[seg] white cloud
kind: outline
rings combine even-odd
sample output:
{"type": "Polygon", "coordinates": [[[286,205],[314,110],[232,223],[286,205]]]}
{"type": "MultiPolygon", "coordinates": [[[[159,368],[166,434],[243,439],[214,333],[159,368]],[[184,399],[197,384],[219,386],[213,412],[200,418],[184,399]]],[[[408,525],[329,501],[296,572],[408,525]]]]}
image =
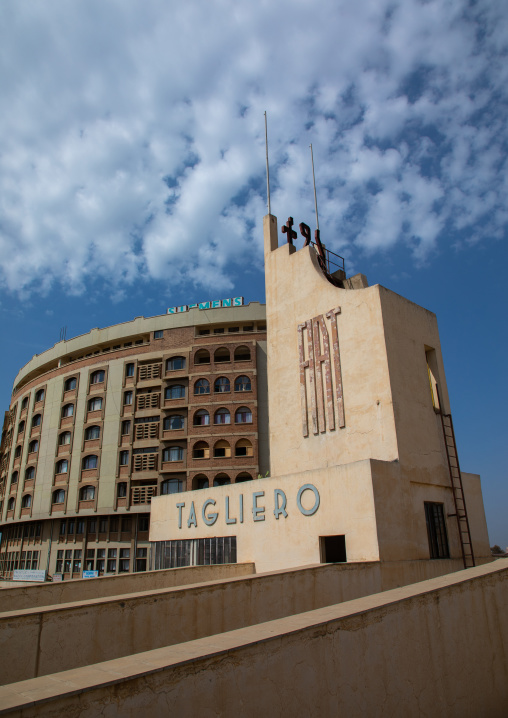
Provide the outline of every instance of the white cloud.
{"type": "Polygon", "coordinates": [[[200,287],[229,289],[236,272],[260,265],[261,218],[265,211],[263,110],[268,109],[272,184],[272,209],[282,221],[298,212],[294,220],[312,222],[313,205],[308,144],[314,143],[322,235],[329,246],[346,253],[384,251],[400,241],[409,244],[418,262],[442,242],[478,243],[503,236],[506,225],[506,99],[508,28],[506,10],[485,0],[466,8],[460,0],[339,2],[300,0],[240,4],[231,0],[169,4],[162,0],[53,2],[4,0],[0,9],[1,76],[0,157],[0,285],[10,291],[46,291],[57,281],[71,292],[83,292],[91,278],[103,278],[116,301],[124,295],[125,287],[140,279],[167,279],[170,287],[190,281],[200,287]]]}

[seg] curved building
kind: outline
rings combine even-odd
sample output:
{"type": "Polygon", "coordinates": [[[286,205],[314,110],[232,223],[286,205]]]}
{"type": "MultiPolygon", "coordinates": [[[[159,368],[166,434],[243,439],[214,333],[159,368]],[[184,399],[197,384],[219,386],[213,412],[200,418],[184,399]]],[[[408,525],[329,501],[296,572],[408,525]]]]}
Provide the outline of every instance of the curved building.
{"type": "Polygon", "coordinates": [[[225,300],[179,311],[99,329],[58,344],[25,364],[15,379],[11,405],[5,416],[0,449],[0,576],[9,577],[14,569],[37,569],[76,578],[85,570],[111,574],[147,570],[149,562],[149,505],[154,496],[250,480],[268,471],[266,359],[266,322],[264,305],[229,306],[235,302],[225,300]]]}

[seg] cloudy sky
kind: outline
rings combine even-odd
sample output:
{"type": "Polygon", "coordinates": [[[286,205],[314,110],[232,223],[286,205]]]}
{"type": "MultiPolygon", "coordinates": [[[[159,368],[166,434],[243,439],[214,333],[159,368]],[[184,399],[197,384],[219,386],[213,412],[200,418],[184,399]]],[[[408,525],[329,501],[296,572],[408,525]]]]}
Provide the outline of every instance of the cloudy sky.
{"type": "Polygon", "coordinates": [[[242,293],[249,300],[263,300],[261,220],[266,211],[263,111],[268,112],[273,212],[283,224],[288,216],[314,224],[309,143],[313,143],[322,239],[345,258],[349,275],[358,271],[438,313],[463,469],[482,473],[492,543],[508,544],[506,374],[500,360],[506,356],[507,175],[508,9],[500,0],[313,0],[174,2],[166,0],[2,0],[0,13],[0,311],[4,341],[0,395],[6,408],[15,372],[26,361],[58,340],[61,326],[70,336],[136,316],[163,313],[167,306],[242,293]]]}

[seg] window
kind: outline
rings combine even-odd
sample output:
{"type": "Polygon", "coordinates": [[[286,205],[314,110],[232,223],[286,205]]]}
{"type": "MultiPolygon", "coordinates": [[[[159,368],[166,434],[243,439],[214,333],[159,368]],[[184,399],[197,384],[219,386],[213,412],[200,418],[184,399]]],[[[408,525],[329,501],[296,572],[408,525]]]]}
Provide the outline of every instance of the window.
{"type": "Polygon", "coordinates": [[[224,328],[222,327],[216,327],[218,328],[214,328],[213,332],[215,333],[213,334],[223,334],[224,332],[224,328]]]}
{"type": "Polygon", "coordinates": [[[94,500],[95,498],[95,487],[91,486],[85,486],[80,490],[79,495],[79,500],[82,501],[87,501],[94,500]]]}
{"type": "Polygon", "coordinates": [[[228,442],[224,440],[218,440],[214,446],[213,454],[214,458],[229,458],[231,455],[231,451],[230,446],[228,442]]]}
{"type": "Polygon", "coordinates": [[[36,414],[32,419],[32,427],[36,427],[41,425],[42,419],[42,418],[41,414],[36,414]]]}
{"type": "Polygon", "coordinates": [[[158,330],[154,331],[154,339],[162,339],[163,337],[163,330],[158,330]]]}
{"type": "Polygon", "coordinates": [[[230,392],[230,382],[228,378],[224,377],[219,377],[214,384],[214,392],[219,393],[225,393],[230,392]]]}
{"type": "Polygon", "coordinates": [[[7,506],[7,510],[9,511],[14,510],[15,505],[15,501],[14,497],[11,497],[8,501],[7,506]]]}
{"type": "Polygon", "coordinates": [[[176,399],[185,397],[185,386],[177,384],[165,388],[165,399],[176,399]]]}
{"type": "Polygon", "coordinates": [[[251,391],[251,380],[246,376],[243,375],[238,377],[235,381],[235,392],[251,391]]]}
{"type": "Polygon", "coordinates": [[[163,462],[174,461],[183,461],[183,447],[170,447],[163,451],[163,462]]]}
{"type": "MultiPolygon", "coordinates": [[[[117,517],[111,517],[110,520],[110,533],[117,533],[118,531],[119,524],[118,519],[117,517]]],[[[115,555],[116,557],[116,552],[115,555]]]]}
{"type": "Polygon", "coordinates": [[[96,469],[98,465],[98,459],[97,455],[90,455],[85,457],[84,457],[82,461],[82,466],[83,470],[96,469]]]}
{"type": "Polygon", "coordinates": [[[27,494],[22,497],[21,507],[24,508],[30,508],[32,503],[32,496],[29,494],[27,494]]]}
{"type": "Polygon", "coordinates": [[[149,515],[140,515],[138,518],[138,530],[141,532],[147,532],[149,528],[149,515]]]}
{"type": "Polygon", "coordinates": [[[64,388],[65,391],[70,391],[76,389],[77,383],[77,379],[74,377],[70,377],[65,381],[64,388]]]}
{"type": "Polygon", "coordinates": [[[127,495],[127,483],[125,482],[119,482],[117,486],[117,497],[120,498],[125,498],[127,495]]]}
{"type": "Polygon", "coordinates": [[[68,524],[68,533],[69,535],[73,535],[74,534],[75,526],[75,520],[73,519],[69,519],[68,524]]]}
{"type": "Polygon", "coordinates": [[[241,472],[236,478],[236,483],[248,481],[252,481],[252,477],[249,473],[245,472],[241,472]]]}
{"type": "Polygon", "coordinates": [[[29,399],[28,397],[24,397],[21,404],[21,410],[23,410],[27,408],[28,407],[28,403],[29,399]]]}
{"type": "Polygon", "coordinates": [[[31,480],[35,478],[35,468],[33,467],[29,467],[26,469],[25,476],[25,481],[31,480]]]}
{"type": "Polygon", "coordinates": [[[120,549],[119,573],[124,573],[129,572],[130,566],[130,549],[126,548],[120,549]]]}
{"type": "Polygon", "coordinates": [[[173,357],[167,360],[166,365],[166,371],[182,370],[185,369],[185,358],[180,356],[176,356],[178,357],[173,357]]]}
{"type": "Polygon", "coordinates": [[[147,567],[147,548],[138,547],[136,553],[136,572],[142,571],[146,571],[147,567]]]}
{"type": "Polygon", "coordinates": [[[195,382],[194,389],[194,395],[205,394],[210,394],[210,385],[207,379],[200,379],[195,382]]]}
{"type": "Polygon", "coordinates": [[[246,456],[253,456],[253,449],[252,445],[250,441],[246,439],[241,439],[236,442],[235,448],[235,456],[239,457],[246,456]]]}
{"type": "Polygon", "coordinates": [[[183,481],[175,479],[169,479],[161,482],[161,495],[164,495],[178,493],[183,491],[183,481]]]}
{"type": "Polygon", "coordinates": [[[443,508],[443,504],[437,503],[425,502],[424,505],[428,536],[430,556],[431,559],[444,559],[449,558],[449,551],[446,527],[443,508]]]}
{"type": "MultiPolygon", "coordinates": [[[[108,527],[108,525],[107,518],[101,518],[99,521],[99,533],[107,533],[108,527]]],[[[100,557],[104,557],[104,555],[100,557]]]]}
{"type": "Polygon", "coordinates": [[[98,411],[102,409],[103,399],[100,397],[97,397],[90,399],[88,403],[88,411],[90,412],[94,411],[98,411]]]}
{"type": "Polygon", "coordinates": [[[39,448],[39,444],[38,440],[34,440],[29,443],[28,453],[33,453],[37,452],[39,448]]]}
{"type": "Polygon", "coordinates": [[[95,534],[97,529],[97,520],[94,518],[90,518],[88,521],[88,533],[91,534],[95,534]]]}
{"type": "Polygon", "coordinates": [[[216,350],[214,354],[214,363],[221,363],[230,362],[230,354],[229,349],[223,347],[216,350]]]}
{"type": "Polygon", "coordinates": [[[124,402],[123,400],[124,405],[132,405],[133,401],[133,392],[131,391],[127,391],[125,392],[124,393],[124,402]]]}
{"type": "Polygon", "coordinates": [[[105,373],[103,370],[99,370],[92,373],[90,377],[90,384],[92,385],[94,384],[103,383],[105,378],[105,373]]]}
{"type": "Polygon", "coordinates": [[[65,418],[72,417],[74,413],[74,405],[72,404],[66,404],[62,409],[62,418],[65,418]]]}
{"type": "Polygon", "coordinates": [[[229,333],[234,333],[239,332],[240,328],[239,326],[232,326],[234,327],[229,327],[228,330],[229,333]]]}
{"type": "Polygon", "coordinates": [[[65,536],[66,532],[66,520],[64,519],[60,521],[60,525],[59,534],[61,536],[65,536]]]}
{"type": "Polygon", "coordinates": [[[223,473],[217,475],[214,479],[213,484],[214,487],[228,485],[231,483],[230,477],[227,475],[223,473]]]}
{"type": "Polygon", "coordinates": [[[198,441],[194,446],[193,451],[193,455],[192,453],[194,459],[198,459],[209,458],[209,447],[207,443],[203,441],[198,441]]]}
{"type": "Polygon", "coordinates": [[[208,329],[200,329],[198,333],[200,335],[208,335],[210,334],[210,330],[208,329]]]}
{"type": "Polygon", "coordinates": [[[245,346],[240,346],[235,349],[234,356],[234,361],[247,361],[251,359],[251,353],[249,348],[245,346]]]}
{"type": "Polygon", "coordinates": [[[100,427],[95,425],[93,426],[88,427],[85,431],[85,440],[90,441],[88,440],[93,440],[101,438],[100,437],[100,427]]]}
{"type": "Polygon", "coordinates": [[[197,351],[194,357],[194,364],[210,364],[210,355],[208,351],[204,349],[202,349],[197,351]]]}
{"type": "Polygon", "coordinates": [[[21,455],[22,450],[22,446],[21,445],[17,445],[14,452],[14,458],[19,458],[21,455]]]}
{"type": "Polygon", "coordinates": [[[208,411],[202,409],[195,412],[194,415],[193,422],[194,426],[200,426],[209,425],[210,421],[210,417],[208,411]]]}
{"type": "Polygon", "coordinates": [[[127,363],[125,367],[125,376],[128,377],[133,377],[134,375],[134,370],[135,366],[134,363],[127,363]]]}
{"type": "Polygon", "coordinates": [[[18,480],[18,472],[16,471],[12,473],[11,480],[11,485],[13,485],[17,484],[18,480]]]}
{"type": "Polygon", "coordinates": [[[231,419],[230,412],[224,408],[220,408],[215,412],[214,417],[214,425],[225,424],[231,424],[231,419]]]}
{"type": "Polygon", "coordinates": [[[43,401],[45,393],[43,389],[41,389],[37,391],[35,395],[35,402],[39,402],[43,401]]]}
{"type": "Polygon", "coordinates": [[[164,430],[178,430],[184,428],[184,415],[172,415],[164,419],[163,426],[164,430]]]}
{"type": "Polygon", "coordinates": [[[66,460],[61,460],[59,461],[58,461],[55,468],[55,472],[56,474],[67,473],[68,469],[68,461],[66,460]]]}
{"type": "Polygon", "coordinates": [[[59,442],[58,442],[60,446],[67,445],[69,445],[71,441],[71,433],[68,431],[64,432],[62,432],[59,436],[59,442]]]}
{"type": "Polygon", "coordinates": [[[252,414],[251,410],[247,407],[240,407],[235,414],[235,423],[252,423],[252,414]]]}
{"type": "MultiPolygon", "coordinates": [[[[65,492],[62,488],[53,492],[52,503],[55,504],[63,504],[65,501],[65,492]]],[[[64,532],[65,534],[65,528],[64,530],[63,534],[64,532]]]]}
{"type": "Polygon", "coordinates": [[[121,429],[121,435],[123,436],[128,435],[130,434],[131,426],[131,422],[130,420],[126,420],[122,422],[121,429]]]}
{"type": "Polygon", "coordinates": [[[73,573],[79,573],[81,570],[81,562],[82,550],[78,549],[74,551],[73,566],[73,573]]]}
{"type": "Polygon", "coordinates": [[[18,435],[24,432],[25,428],[25,421],[21,421],[18,426],[18,435]]]}
{"type": "Polygon", "coordinates": [[[82,535],[84,532],[84,521],[83,519],[79,519],[77,520],[76,529],[76,534],[78,535],[82,535]]]}
{"type": "Polygon", "coordinates": [[[129,462],[129,451],[124,450],[120,452],[119,457],[119,465],[122,466],[127,466],[129,462]]]}
{"type": "Polygon", "coordinates": [[[254,330],[254,325],[244,325],[243,327],[243,331],[248,332],[249,330],[249,332],[254,330]]]}
{"type": "Polygon", "coordinates": [[[199,490],[210,487],[209,486],[209,482],[207,477],[203,474],[199,474],[193,478],[193,490],[199,490]]]}

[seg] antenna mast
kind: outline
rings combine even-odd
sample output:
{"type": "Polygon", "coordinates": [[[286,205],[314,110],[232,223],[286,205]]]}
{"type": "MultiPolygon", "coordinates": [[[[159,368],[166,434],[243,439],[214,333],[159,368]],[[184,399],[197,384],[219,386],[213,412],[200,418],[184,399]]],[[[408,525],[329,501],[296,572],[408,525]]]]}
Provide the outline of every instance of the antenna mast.
{"type": "Polygon", "coordinates": [[[312,144],[310,144],[311,157],[312,167],[313,180],[314,194],[315,205],[316,221],[317,229],[319,232],[319,226],[318,211],[317,202],[316,185],[314,168],[313,151],[312,144]]]}
{"type": "Polygon", "coordinates": [[[269,171],[268,146],[267,127],[267,113],[265,110],[264,114],[265,120],[265,136],[266,158],[266,163],[267,185],[267,198],[268,214],[271,214],[270,194],[269,171]]]}

